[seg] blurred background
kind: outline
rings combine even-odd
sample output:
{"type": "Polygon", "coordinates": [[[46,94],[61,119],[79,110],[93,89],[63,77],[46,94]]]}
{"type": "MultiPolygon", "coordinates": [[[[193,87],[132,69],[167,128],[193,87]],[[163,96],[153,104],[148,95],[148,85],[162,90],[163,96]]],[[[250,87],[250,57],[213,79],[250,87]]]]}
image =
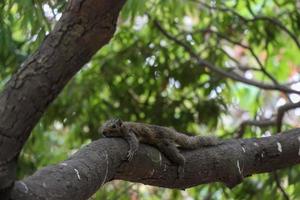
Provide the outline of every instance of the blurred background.
{"type": "MultiPolygon", "coordinates": [[[[267,136],[276,133],[278,129],[276,121],[280,109],[289,104],[297,104],[300,100],[300,2],[295,0],[174,0],[127,0],[118,22],[118,28],[112,41],[99,51],[68,84],[56,100],[49,108],[35,128],[20,156],[18,174],[20,179],[35,172],[39,168],[62,161],[83,146],[100,137],[98,129],[104,121],[115,116],[127,121],[135,121],[173,127],[178,131],[201,135],[215,135],[222,138],[242,137],[246,138],[267,136]]],[[[184,191],[166,189],[121,181],[114,181],[103,186],[91,199],[151,200],[162,199],[186,200],[241,199],[300,199],[300,168],[295,166],[272,174],[255,175],[245,179],[243,183],[231,190],[219,183],[198,186],[184,191]]],[[[36,50],[61,16],[67,2],[59,0],[1,0],[0,5],[0,91],[25,59],[36,50]]],[[[300,126],[300,104],[285,112],[282,125],[282,131],[300,126]]]]}

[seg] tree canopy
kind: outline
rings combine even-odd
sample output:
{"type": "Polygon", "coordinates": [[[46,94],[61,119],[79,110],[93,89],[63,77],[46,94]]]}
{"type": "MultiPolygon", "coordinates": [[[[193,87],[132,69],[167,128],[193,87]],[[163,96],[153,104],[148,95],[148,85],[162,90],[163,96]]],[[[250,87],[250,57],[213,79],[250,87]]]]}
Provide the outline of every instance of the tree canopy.
{"type": "MultiPolygon", "coordinates": [[[[95,54],[68,83],[36,124],[19,157],[17,175],[19,179],[29,176],[42,167],[57,163],[67,158],[84,146],[101,137],[98,130],[106,120],[115,117],[128,121],[135,121],[172,127],[179,131],[194,135],[215,135],[224,139],[266,137],[284,131],[300,127],[300,40],[300,2],[291,0],[244,0],[213,1],[195,0],[127,0],[118,19],[116,32],[110,42],[95,54]]],[[[115,181],[106,184],[94,195],[93,199],[253,199],[296,199],[300,197],[300,168],[296,165],[272,173],[255,175],[245,179],[232,190],[220,183],[203,184],[183,191],[146,186],[142,184],[119,181],[115,181]]],[[[66,1],[51,0],[51,1],[5,0],[0,3],[0,88],[2,92],[14,73],[23,69],[24,61],[38,50],[60,19],[67,6],[66,1]]],[[[62,43],[69,44],[66,39],[62,43]]],[[[80,26],[77,30],[81,35],[80,26]]]]}

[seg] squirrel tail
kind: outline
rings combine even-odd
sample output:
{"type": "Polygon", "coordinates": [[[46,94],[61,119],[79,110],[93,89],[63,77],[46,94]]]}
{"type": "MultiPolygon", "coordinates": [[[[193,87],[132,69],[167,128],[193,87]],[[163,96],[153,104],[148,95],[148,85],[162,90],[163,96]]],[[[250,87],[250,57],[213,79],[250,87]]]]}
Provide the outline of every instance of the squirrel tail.
{"type": "Polygon", "coordinates": [[[176,140],[175,142],[182,148],[187,149],[196,149],[202,147],[215,146],[219,144],[221,144],[221,142],[217,137],[211,136],[188,136],[184,134],[180,134],[176,140]]]}

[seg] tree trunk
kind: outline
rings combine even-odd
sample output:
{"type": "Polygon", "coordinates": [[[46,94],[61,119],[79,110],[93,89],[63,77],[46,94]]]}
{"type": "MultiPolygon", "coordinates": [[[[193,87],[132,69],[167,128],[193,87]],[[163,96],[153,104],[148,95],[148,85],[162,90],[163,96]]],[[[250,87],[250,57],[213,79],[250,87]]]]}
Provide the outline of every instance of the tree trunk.
{"type": "Polygon", "coordinates": [[[92,55],[110,40],[115,32],[117,19],[125,0],[71,0],[53,31],[47,36],[38,50],[23,63],[18,71],[5,86],[4,90],[0,95],[0,180],[0,194],[3,199],[6,192],[13,183],[15,179],[15,173],[17,157],[33,128],[37,123],[49,105],[57,96],[68,82],[82,67],[86,63],[91,59],[92,55]]]}

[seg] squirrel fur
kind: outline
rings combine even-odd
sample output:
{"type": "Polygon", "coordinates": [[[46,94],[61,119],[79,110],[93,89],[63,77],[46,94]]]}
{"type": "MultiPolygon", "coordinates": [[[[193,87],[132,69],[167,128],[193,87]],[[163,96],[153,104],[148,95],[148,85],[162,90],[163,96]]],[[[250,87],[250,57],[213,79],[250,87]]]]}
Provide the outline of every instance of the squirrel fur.
{"type": "Polygon", "coordinates": [[[171,128],[160,126],[141,123],[131,122],[124,122],[119,119],[112,119],[105,122],[100,131],[105,137],[118,137],[123,138],[127,141],[129,145],[129,149],[127,155],[127,160],[130,161],[138,150],[139,143],[143,143],[151,145],[157,148],[161,152],[172,162],[179,166],[178,170],[179,176],[182,176],[185,159],[183,155],[180,152],[178,148],[179,147],[183,149],[196,149],[202,147],[215,146],[221,143],[219,139],[215,137],[207,136],[206,137],[200,136],[190,136],[180,133],[175,130],[171,128]]]}

